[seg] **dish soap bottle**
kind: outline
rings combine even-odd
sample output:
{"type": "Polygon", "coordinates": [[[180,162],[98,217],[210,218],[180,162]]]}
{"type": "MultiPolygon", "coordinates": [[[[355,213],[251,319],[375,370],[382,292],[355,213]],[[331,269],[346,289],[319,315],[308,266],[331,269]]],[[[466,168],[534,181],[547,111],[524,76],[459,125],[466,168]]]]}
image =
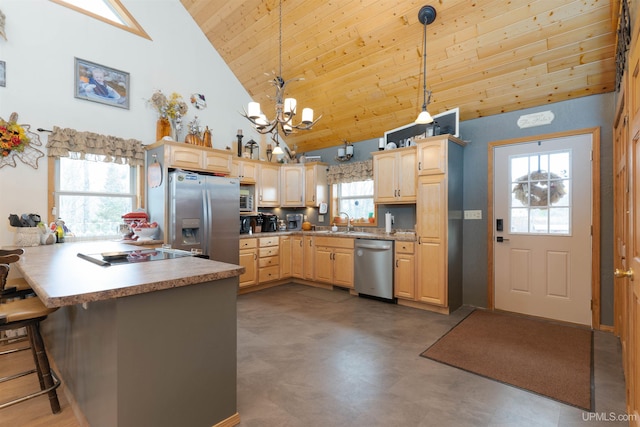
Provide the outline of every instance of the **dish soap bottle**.
{"type": "Polygon", "coordinates": [[[334,222],[331,229],[332,232],[337,232],[338,230],[338,228],[334,222]]]}

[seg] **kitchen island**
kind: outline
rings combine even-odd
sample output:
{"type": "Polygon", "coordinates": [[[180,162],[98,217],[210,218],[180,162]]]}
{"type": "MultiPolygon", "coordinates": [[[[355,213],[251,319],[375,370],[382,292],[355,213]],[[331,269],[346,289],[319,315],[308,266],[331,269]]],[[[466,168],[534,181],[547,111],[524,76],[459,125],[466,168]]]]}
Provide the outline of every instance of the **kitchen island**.
{"type": "Polygon", "coordinates": [[[25,248],[25,253],[16,266],[46,306],[60,308],[41,324],[49,353],[71,398],[89,425],[96,426],[231,426],[239,423],[236,402],[236,299],[239,275],[245,270],[239,266],[189,256],[161,260],[101,266],[78,257],[77,253],[90,254],[141,249],[135,246],[111,242],[69,243],[25,248]]]}

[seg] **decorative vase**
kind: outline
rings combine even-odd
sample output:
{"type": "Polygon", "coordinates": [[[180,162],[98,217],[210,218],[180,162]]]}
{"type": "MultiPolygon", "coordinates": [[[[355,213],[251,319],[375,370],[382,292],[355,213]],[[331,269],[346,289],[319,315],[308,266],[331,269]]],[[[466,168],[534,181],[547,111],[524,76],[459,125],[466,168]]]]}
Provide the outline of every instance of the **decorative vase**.
{"type": "Polygon", "coordinates": [[[172,132],[171,124],[167,118],[165,117],[161,117],[157,120],[156,131],[156,141],[160,140],[166,136],[171,136],[171,130],[172,132]]]}

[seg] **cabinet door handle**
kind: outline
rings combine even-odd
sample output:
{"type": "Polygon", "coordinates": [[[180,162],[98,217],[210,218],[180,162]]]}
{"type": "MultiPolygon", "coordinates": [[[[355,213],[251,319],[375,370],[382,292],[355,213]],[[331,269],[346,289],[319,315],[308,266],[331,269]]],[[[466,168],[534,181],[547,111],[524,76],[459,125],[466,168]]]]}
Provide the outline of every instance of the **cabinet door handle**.
{"type": "Polygon", "coordinates": [[[396,264],[395,262],[396,266],[397,269],[398,267],[398,261],[400,260],[396,260],[396,264]]]}
{"type": "Polygon", "coordinates": [[[257,260],[257,253],[254,253],[254,260],[257,260]]]}
{"type": "Polygon", "coordinates": [[[418,162],[418,170],[421,170],[421,162],[418,162]]]}
{"type": "Polygon", "coordinates": [[[398,192],[397,196],[400,197],[400,189],[398,189],[397,192],[398,192]]]}

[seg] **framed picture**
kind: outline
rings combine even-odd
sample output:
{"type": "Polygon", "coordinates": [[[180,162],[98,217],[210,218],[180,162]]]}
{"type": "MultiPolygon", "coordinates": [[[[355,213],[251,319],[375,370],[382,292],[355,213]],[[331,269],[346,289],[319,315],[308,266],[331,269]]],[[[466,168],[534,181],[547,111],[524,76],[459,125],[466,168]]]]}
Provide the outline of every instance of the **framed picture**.
{"type": "Polygon", "coordinates": [[[4,61],[0,61],[0,87],[6,87],[6,62],[4,61]]]}
{"type": "Polygon", "coordinates": [[[75,57],[75,97],[81,99],[97,102],[121,108],[129,109],[129,92],[130,80],[129,73],[111,68],[81,59],[75,57]]]}

